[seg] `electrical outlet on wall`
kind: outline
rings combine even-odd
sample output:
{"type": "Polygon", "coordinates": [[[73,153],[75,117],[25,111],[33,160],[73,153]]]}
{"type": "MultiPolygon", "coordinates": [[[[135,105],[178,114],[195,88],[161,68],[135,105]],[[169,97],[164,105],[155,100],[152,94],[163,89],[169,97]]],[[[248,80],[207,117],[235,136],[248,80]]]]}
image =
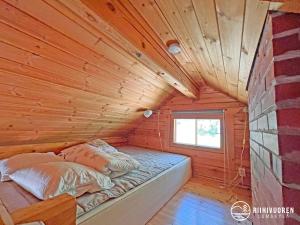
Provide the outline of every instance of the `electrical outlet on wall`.
{"type": "Polygon", "coordinates": [[[241,167],[239,167],[238,172],[240,177],[245,177],[246,176],[245,172],[245,168],[241,167]]]}

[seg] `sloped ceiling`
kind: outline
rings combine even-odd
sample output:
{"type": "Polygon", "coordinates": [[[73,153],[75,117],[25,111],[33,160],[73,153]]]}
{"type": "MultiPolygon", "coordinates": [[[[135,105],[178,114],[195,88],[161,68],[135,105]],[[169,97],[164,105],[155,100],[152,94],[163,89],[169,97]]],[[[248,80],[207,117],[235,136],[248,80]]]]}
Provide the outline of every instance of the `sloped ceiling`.
{"type": "Polygon", "coordinates": [[[199,87],[208,84],[242,101],[246,101],[245,85],[251,66],[263,21],[269,3],[264,3],[257,0],[165,0],[123,0],[0,0],[0,145],[24,144],[84,140],[97,136],[112,136],[125,135],[134,128],[144,109],[158,107],[178,91],[191,98],[197,98],[199,87]],[[178,55],[174,56],[167,52],[166,43],[170,39],[177,39],[184,50],[178,55]]]}
{"type": "Polygon", "coordinates": [[[95,18],[83,11],[81,3],[73,1],[39,0],[22,0],[18,1],[10,0],[0,1],[0,138],[0,145],[55,142],[75,140],[83,140],[96,136],[124,135],[135,125],[135,121],[142,116],[142,108],[156,108],[164,101],[173,95],[174,89],[163,79],[118,45],[118,36],[114,35],[115,41],[103,34],[101,30],[110,31],[108,27],[94,27],[89,21],[93,22],[95,18]]]}
{"type": "MultiPolygon", "coordinates": [[[[166,43],[170,40],[177,40],[180,44],[182,49],[181,53],[174,56],[169,55],[196,87],[201,86],[204,80],[207,84],[224,92],[241,101],[247,102],[246,86],[260,35],[269,6],[269,2],[257,0],[125,0],[106,0],[102,1],[94,0],[80,0],[98,15],[119,31],[124,36],[150,57],[150,49],[158,49],[154,43],[160,43],[160,46],[164,46],[164,49],[167,53],[166,43]]],[[[152,57],[158,57],[152,54],[152,57]]]]}

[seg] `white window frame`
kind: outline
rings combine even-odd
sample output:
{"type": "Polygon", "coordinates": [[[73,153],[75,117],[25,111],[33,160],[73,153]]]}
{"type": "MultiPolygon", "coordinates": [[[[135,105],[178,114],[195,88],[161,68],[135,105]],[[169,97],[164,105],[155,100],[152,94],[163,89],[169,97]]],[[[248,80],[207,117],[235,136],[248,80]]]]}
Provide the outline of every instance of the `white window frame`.
{"type": "Polygon", "coordinates": [[[223,152],[224,146],[225,135],[224,128],[224,121],[223,114],[219,113],[218,114],[214,113],[210,114],[209,111],[204,111],[207,113],[200,113],[194,112],[196,113],[190,113],[190,111],[187,111],[187,113],[181,112],[183,113],[177,114],[172,114],[171,119],[171,141],[170,145],[174,147],[189,148],[197,150],[213,150],[219,152],[223,152]],[[197,120],[200,119],[215,119],[220,120],[220,148],[212,147],[211,146],[197,145],[197,135],[195,135],[195,145],[189,144],[179,143],[175,142],[176,129],[175,128],[175,120],[178,119],[194,119],[196,124],[195,125],[195,134],[197,131],[197,120]]]}

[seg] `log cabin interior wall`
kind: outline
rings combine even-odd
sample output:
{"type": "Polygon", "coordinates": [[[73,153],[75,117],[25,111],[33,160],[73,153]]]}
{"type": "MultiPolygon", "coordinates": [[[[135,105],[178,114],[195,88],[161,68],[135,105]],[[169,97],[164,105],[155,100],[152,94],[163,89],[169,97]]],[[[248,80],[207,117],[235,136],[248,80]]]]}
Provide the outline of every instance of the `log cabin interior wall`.
{"type": "Polygon", "coordinates": [[[173,95],[173,90],[164,80],[151,70],[135,59],[127,52],[118,47],[115,41],[111,40],[101,33],[102,27],[96,29],[85,21],[83,17],[79,17],[76,10],[80,10],[82,6],[69,1],[64,1],[65,4],[70,3],[69,8],[60,2],[51,1],[35,1],[31,4],[26,1],[0,1],[0,113],[0,146],[13,145],[48,143],[57,143],[73,141],[82,141],[97,136],[126,136],[128,130],[135,125],[134,121],[142,115],[140,108],[155,108],[166,99],[173,95]]]}
{"type": "Polygon", "coordinates": [[[225,133],[227,145],[227,152],[230,162],[225,164],[227,171],[225,179],[228,183],[237,174],[237,170],[240,165],[240,159],[243,145],[244,129],[246,127],[246,135],[245,150],[243,156],[243,165],[246,169],[246,176],[240,183],[247,187],[250,185],[249,139],[248,120],[248,114],[246,110],[246,105],[220,92],[208,87],[204,87],[200,89],[200,98],[197,100],[192,100],[181,95],[177,95],[163,105],[159,110],[159,124],[158,121],[158,112],[154,113],[150,118],[144,118],[139,124],[129,135],[129,144],[133,145],[161,150],[158,130],[161,133],[162,147],[166,151],[188,155],[192,158],[193,177],[202,178],[219,182],[223,182],[224,178],[224,154],[216,150],[198,149],[194,149],[174,146],[171,141],[172,137],[171,126],[172,121],[171,117],[172,111],[185,110],[196,110],[221,109],[225,109],[225,125],[226,129],[225,133]]]}
{"type": "MultiPolygon", "coordinates": [[[[99,137],[114,145],[128,144],[161,150],[158,133],[161,132],[163,150],[192,156],[193,177],[229,183],[237,175],[243,146],[244,128],[246,128],[245,144],[242,165],[246,170],[246,175],[238,184],[244,187],[250,187],[249,141],[246,85],[268,9],[300,12],[299,0],[276,1],[246,0],[102,0],[0,0],[0,159],[22,152],[34,152],[59,151],[63,148],[94,138],[99,137]],[[228,159],[224,157],[224,152],[174,146],[171,142],[171,113],[175,110],[201,110],[204,109],[225,109],[226,138],[228,159]],[[170,40],[178,40],[182,50],[180,54],[173,55],[168,52],[166,44],[170,40]],[[160,124],[156,113],[147,119],[143,118],[144,109],[159,109],[160,124]]],[[[273,128],[264,127],[268,111],[262,113],[259,102],[263,96],[255,87],[250,85],[250,111],[252,172],[252,183],[254,202],[263,205],[268,202],[278,199],[285,204],[292,202],[299,194],[295,190],[299,187],[298,165],[281,158],[299,143],[296,129],[290,127],[300,124],[288,114],[298,112],[291,103],[283,106],[291,106],[291,112],[277,111],[279,120],[271,125],[286,126],[273,128]],[[272,152],[265,143],[279,145],[280,152],[272,152]],[[266,138],[261,133],[268,137],[275,136],[275,140],[266,138]],[[293,135],[277,134],[282,131],[293,135]],[[285,187],[286,182],[294,187],[285,187]],[[282,143],[287,144],[283,149],[282,143]],[[264,137],[258,140],[257,136],[264,137]]],[[[299,86],[280,90],[281,96],[287,96],[285,90],[292,90],[293,104],[297,103],[299,86]]],[[[252,73],[261,78],[258,72],[266,68],[260,67],[252,73]]],[[[284,69],[295,68],[296,63],[291,66],[283,66],[284,69]]],[[[268,88],[262,81],[259,88],[268,88]]],[[[278,102],[272,99],[271,103],[277,106],[278,102]]]]}
{"type": "MultiPolygon", "coordinates": [[[[203,107],[211,106],[211,102],[225,104],[224,108],[237,109],[232,121],[234,125],[234,147],[232,153],[237,162],[241,147],[241,125],[246,115],[241,111],[244,105],[231,97],[246,103],[247,93],[245,88],[266,14],[268,9],[281,9],[298,12],[292,0],[285,3],[254,0],[234,0],[226,1],[219,0],[187,1],[180,0],[154,1],[150,0],[132,1],[109,0],[105,1],[84,0],[80,1],[48,0],[36,0],[30,4],[28,0],[0,0],[0,54],[0,146],[12,152],[47,151],[51,148],[56,150],[96,137],[106,137],[107,141],[116,145],[127,143],[127,135],[130,143],[150,147],[158,147],[155,138],[155,116],[143,122],[149,130],[138,125],[144,109],[155,109],[162,106],[162,130],[167,128],[167,114],[173,106],[186,108],[190,103],[192,108],[204,103],[203,107]],[[174,39],[180,42],[182,52],[176,56],[167,52],[166,42],[174,39]],[[205,86],[212,86],[214,90],[205,86]],[[177,104],[174,99],[182,103],[177,104]],[[11,145],[16,147],[6,148],[11,145]]],[[[203,151],[189,151],[168,146],[169,142],[164,144],[168,151],[180,152],[194,156],[194,176],[211,176],[222,181],[221,154],[203,151]],[[217,157],[216,165],[205,165],[205,160],[217,157]]],[[[249,180],[247,175],[244,183],[248,186],[249,180]]],[[[245,166],[250,167],[245,157],[245,166]]],[[[5,157],[11,154],[7,153],[0,157],[5,157]]],[[[167,129],[164,135],[169,135],[167,129]]],[[[234,165],[233,172],[237,169],[234,165]]]]}
{"type": "MultiPolygon", "coordinates": [[[[233,47],[225,44],[230,38],[231,31],[218,29],[216,19],[224,22],[224,26],[231,24],[239,34],[239,42],[248,48],[245,56],[239,47],[240,56],[234,62],[235,72],[239,62],[243,63],[245,58],[249,67],[259,37],[241,37],[241,33],[257,34],[260,29],[268,3],[256,1],[244,1],[232,13],[220,0],[214,5],[211,0],[204,1],[202,7],[191,1],[176,1],[173,9],[163,9],[164,1],[127,1],[78,1],[35,0],[31,2],[24,0],[0,0],[0,7],[0,86],[1,146],[12,145],[72,142],[83,141],[93,137],[126,136],[136,125],[135,121],[141,117],[143,108],[156,108],[179,92],[189,97],[197,98],[199,88],[207,82],[214,85],[216,80],[215,72],[228,56],[218,54],[233,47]],[[128,28],[139,26],[140,30],[147,33],[138,34],[138,39],[134,43],[115,21],[124,21],[124,17],[128,22],[128,28]],[[175,57],[167,52],[165,44],[166,39],[178,39],[182,46],[183,52],[175,57]],[[191,24],[186,24],[191,18],[194,23],[199,22],[195,29],[195,33],[191,33],[191,24]],[[201,18],[203,7],[207,7],[210,11],[201,18]],[[172,26],[173,19],[180,20],[177,27],[172,26]],[[258,18],[250,18],[250,14],[256,12],[258,18]],[[254,23],[253,19],[258,20],[255,27],[248,25],[254,23]],[[201,39],[194,43],[195,35],[201,39]],[[222,47],[219,37],[224,38],[222,47]],[[155,12],[154,20],[149,19],[155,12]],[[104,3],[103,11],[98,11],[104,3]],[[228,10],[228,18],[223,14],[228,10]],[[179,12],[180,4],[184,10],[179,12]],[[162,9],[167,15],[161,15],[162,9]],[[205,71],[210,68],[213,72],[205,71]],[[216,14],[216,18],[209,17],[216,14]],[[89,8],[95,4],[95,8],[89,8]]],[[[215,86],[245,101],[245,93],[238,95],[238,72],[233,75],[236,84],[231,83],[223,77],[215,86]],[[226,86],[235,86],[233,91],[226,86]]],[[[225,67],[221,67],[220,73],[225,74],[225,67]]]]}
{"type": "MultiPolygon", "coordinates": [[[[242,124],[245,117],[242,111],[243,104],[219,92],[206,89],[207,84],[244,102],[247,96],[245,86],[269,2],[231,0],[236,7],[229,8],[220,1],[185,1],[177,0],[173,2],[163,1],[93,1],[34,0],[31,5],[28,0],[0,0],[0,48],[0,131],[1,136],[0,145],[11,152],[0,156],[5,157],[18,152],[58,150],[64,147],[96,137],[106,137],[109,142],[115,144],[127,143],[127,135],[137,127],[144,108],[156,109],[175,96],[183,101],[183,105],[197,106],[205,101],[205,106],[210,106],[209,102],[225,103],[226,107],[239,110],[231,121],[235,125],[232,140],[235,150],[231,152],[237,161],[241,146],[242,124]],[[167,52],[166,43],[170,39],[178,39],[182,48],[182,53],[174,56],[167,52]],[[200,96],[200,100],[196,103],[182,95],[194,99],[200,96]]],[[[223,180],[222,154],[200,151],[188,151],[183,149],[182,154],[195,154],[194,163],[204,164],[194,167],[196,176],[211,176],[219,180],[223,180]],[[205,159],[218,158],[216,165],[205,165],[205,159]]],[[[130,137],[131,143],[142,144],[135,141],[131,132],[130,137]]],[[[249,180],[247,174],[244,184],[249,185],[249,180]]],[[[180,152],[178,148],[168,149],[169,150],[180,152]]],[[[134,132],[139,133],[140,126],[134,132]]],[[[245,166],[249,166],[245,157],[245,166]]]]}

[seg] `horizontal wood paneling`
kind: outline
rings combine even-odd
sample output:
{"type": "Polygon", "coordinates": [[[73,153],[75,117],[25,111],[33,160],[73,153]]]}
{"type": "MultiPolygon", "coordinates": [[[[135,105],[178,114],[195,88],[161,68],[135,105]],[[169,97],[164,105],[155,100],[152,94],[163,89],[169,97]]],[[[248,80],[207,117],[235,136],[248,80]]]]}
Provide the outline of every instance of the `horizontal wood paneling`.
{"type": "Polygon", "coordinates": [[[29,149],[31,144],[44,144],[47,148],[47,143],[71,143],[84,141],[94,137],[126,136],[129,130],[135,126],[135,122],[142,116],[141,108],[155,108],[173,95],[174,89],[152,70],[144,64],[134,58],[129,50],[121,47],[116,40],[110,38],[117,32],[105,33],[103,26],[97,27],[92,15],[88,18],[81,10],[86,9],[80,1],[69,2],[65,1],[37,0],[22,1],[0,0],[0,140],[0,146],[25,145],[24,149],[29,149]]]}
{"type": "Polygon", "coordinates": [[[187,155],[192,158],[193,176],[202,178],[213,179],[220,182],[224,180],[224,153],[205,149],[201,149],[197,150],[188,148],[173,146],[170,140],[172,135],[170,131],[171,113],[174,110],[221,109],[225,109],[225,132],[227,143],[227,152],[228,160],[226,160],[226,179],[230,184],[229,180],[233,178],[237,173],[237,169],[240,165],[240,161],[243,144],[244,132],[244,128],[246,128],[246,137],[245,150],[243,155],[242,164],[246,169],[246,177],[239,183],[249,187],[250,183],[249,146],[249,140],[248,115],[245,111],[245,105],[223,94],[208,87],[202,87],[200,91],[200,96],[199,100],[194,100],[178,95],[167,102],[159,109],[160,115],[156,112],[149,119],[143,118],[137,127],[130,132],[129,137],[129,143],[135,145],[144,147],[153,148],[161,150],[160,142],[158,132],[158,115],[159,117],[159,127],[161,135],[163,150],[187,155]]]}
{"type": "MultiPolygon", "coordinates": [[[[242,147],[244,115],[243,104],[219,92],[203,86],[202,74],[210,84],[220,87],[223,85],[228,86],[224,61],[222,40],[226,40],[232,47],[239,44],[229,42],[230,36],[220,36],[217,17],[221,17],[220,12],[214,11],[216,6],[214,1],[203,1],[203,5],[197,2],[176,0],[172,5],[172,10],[165,4],[169,2],[156,1],[154,5],[145,0],[144,6],[132,1],[121,4],[119,0],[118,5],[126,19],[130,19],[134,26],[142,28],[149,36],[139,37],[157,50],[146,47],[153,54],[157,51],[161,60],[159,66],[137,46],[133,44],[114,28],[106,16],[106,21],[80,1],[32,0],[0,0],[0,157],[6,157],[16,153],[24,152],[56,150],[97,137],[116,137],[114,142],[108,141],[116,145],[127,143],[122,137],[126,137],[131,130],[130,143],[153,148],[160,148],[156,126],[157,114],[146,121],[141,119],[144,108],[156,109],[161,105],[160,124],[164,145],[169,151],[182,153],[193,156],[194,176],[212,177],[219,181],[223,179],[224,157],[222,153],[184,149],[170,146],[168,141],[170,137],[170,111],[176,109],[227,108],[230,116],[228,123],[232,130],[230,158],[234,160],[234,167],[228,168],[231,174],[235,173],[239,160],[240,151],[242,147]],[[185,98],[167,83],[178,85],[160,74],[161,66],[177,75],[182,84],[190,84],[194,92],[201,87],[200,100],[185,98]],[[174,57],[166,52],[165,42],[170,38],[182,41],[183,53],[174,57]],[[201,13],[204,5],[210,11],[206,14],[201,13]],[[144,21],[134,21],[133,18],[140,18],[144,21]],[[132,15],[139,12],[143,14],[132,15]]],[[[238,10],[238,34],[240,36],[243,12],[238,10]]],[[[249,167],[246,155],[242,165],[249,167]]],[[[237,62],[230,62],[237,71],[237,62]]],[[[245,59],[249,64],[250,56],[245,59]]],[[[221,3],[219,8],[226,8],[221,3]]],[[[256,45],[253,41],[251,48],[256,45]]],[[[235,59],[238,54],[234,52],[235,59]]],[[[227,87],[222,90],[228,91],[227,87]]]]}
{"type": "MultiPolygon", "coordinates": [[[[23,153],[38,152],[52,152],[59,153],[62,149],[78,144],[83,143],[85,142],[78,141],[75,141],[71,142],[66,142],[46,143],[20,145],[0,146],[0,159],[7,158],[17,154],[23,153]]],[[[114,146],[119,146],[128,144],[128,139],[125,137],[107,137],[105,138],[101,138],[105,141],[110,144],[114,146]]]]}

